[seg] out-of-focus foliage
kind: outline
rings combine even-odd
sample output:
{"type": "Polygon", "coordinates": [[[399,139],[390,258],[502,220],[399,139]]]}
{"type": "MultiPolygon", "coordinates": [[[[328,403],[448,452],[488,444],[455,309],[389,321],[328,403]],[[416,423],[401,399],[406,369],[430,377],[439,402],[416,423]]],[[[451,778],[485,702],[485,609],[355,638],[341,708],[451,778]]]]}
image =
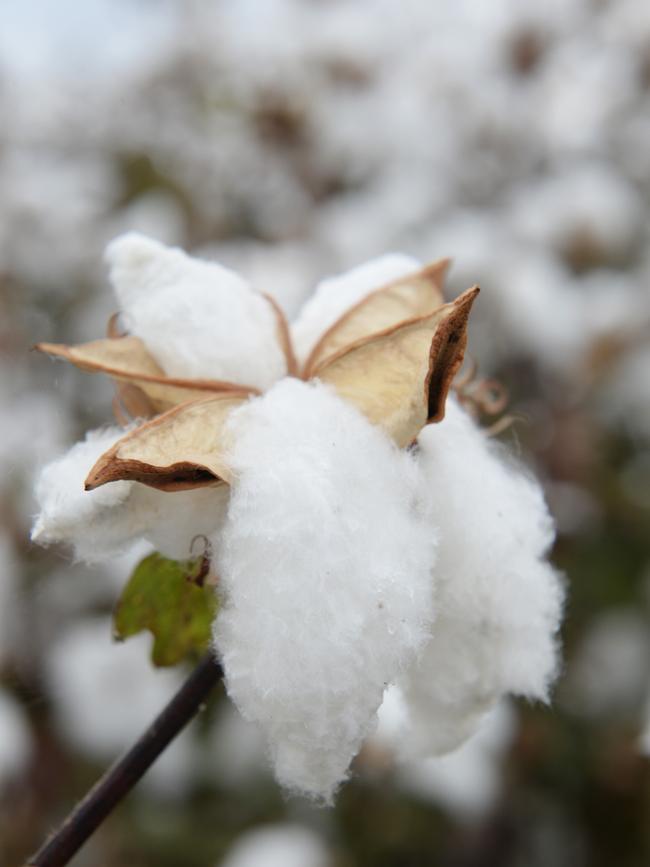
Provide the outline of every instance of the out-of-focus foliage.
{"type": "Polygon", "coordinates": [[[120,748],[127,746],[176,686],[181,673],[151,669],[138,637],[111,648],[109,615],[135,563],[122,559],[100,569],[71,564],[65,551],[36,549],[28,543],[33,469],[110,416],[111,385],[34,356],[28,349],[37,339],[73,343],[99,333],[111,311],[100,259],[106,241],[125,229],[136,229],[223,261],[277,296],[291,315],[316,278],[396,248],[426,260],[454,255],[450,292],[482,283],[470,345],[483,370],[506,384],[517,421],[504,436],[536,464],[560,528],[555,558],[571,582],[565,629],[565,667],[551,710],[519,705],[491,722],[483,740],[442,764],[395,769],[389,737],[369,743],[332,812],[282,798],[268,774],[257,734],[231,713],[220,692],[150,781],[104,825],[78,862],[196,867],[220,862],[241,833],[270,823],[309,826],[333,865],[480,864],[641,867],[650,861],[647,709],[650,699],[650,343],[650,147],[650,7],[645,0],[559,0],[542,4],[491,2],[259,0],[149,4],[136,0],[100,0],[79,4],[9,1],[0,28],[0,392],[3,404],[0,444],[0,865],[20,864],[120,748]]]}

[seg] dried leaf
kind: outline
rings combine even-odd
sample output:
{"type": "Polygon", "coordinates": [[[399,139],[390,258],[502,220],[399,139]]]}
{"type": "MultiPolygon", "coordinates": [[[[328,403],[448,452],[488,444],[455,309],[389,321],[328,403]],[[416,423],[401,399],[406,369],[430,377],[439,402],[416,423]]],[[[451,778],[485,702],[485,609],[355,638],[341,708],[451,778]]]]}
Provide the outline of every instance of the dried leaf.
{"type": "Polygon", "coordinates": [[[154,637],[152,649],[152,660],[155,666],[174,666],[188,657],[197,657],[207,649],[210,642],[211,626],[217,610],[217,599],[213,587],[201,587],[191,579],[199,567],[200,560],[184,562],[171,560],[154,553],[141,561],[132,574],[115,609],[113,621],[115,637],[120,641],[148,629],[154,637]]]}
{"type": "Polygon", "coordinates": [[[66,359],[85,371],[106,373],[117,380],[133,383],[142,390],[151,402],[156,412],[163,412],[169,408],[188,401],[202,398],[211,393],[238,392],[259,393],[257,389],[247,386],[216,380],[183,379],[166,376],[139,338],[131,336],[102,339],[75,346],[68,346],[61,344],[39,343],[35,348],[45,353],[66,359]]]}
{"type": "Polygon", "coordinates": [[[316,371],[319,379],[334,386],[341,396],[355,404],[371,422],[384,428],[401,448],[409,445],[427,423],[442,420],[447,393],[453,378],[462,363],[467,337],[466,331],[469,312],[480,289],[476,287],[468,290],[453,302],[440,307],[434,313],[404,322],[383,332],[360,341],[342,350],[316,371]]]}
{"type": "Polygon", "coordinates": [[[217,395],[180,405],[145,423],[122,438],[95,463],[86,480],[86,489],[91,490],[108,482],[122,479],[136,481],[164,491],[179,491],[231,481],[231,474],[225,457],[224,428],[230,413],[245,402],[249,396],[246,392],[238,394],[232,393],[217,395]]]}
{"type": "Polygon", "coordinates": [[[326,330],[312,350],[305,364],[305,379],[318,375],[318,371],[329,359],[342,350],[362,339],[382,332],[404,321],[430,313],[443,304],[442,286],[450,259],[441,259],[414,273],[410,274],[374,291],[348,310],[326,330]]]}

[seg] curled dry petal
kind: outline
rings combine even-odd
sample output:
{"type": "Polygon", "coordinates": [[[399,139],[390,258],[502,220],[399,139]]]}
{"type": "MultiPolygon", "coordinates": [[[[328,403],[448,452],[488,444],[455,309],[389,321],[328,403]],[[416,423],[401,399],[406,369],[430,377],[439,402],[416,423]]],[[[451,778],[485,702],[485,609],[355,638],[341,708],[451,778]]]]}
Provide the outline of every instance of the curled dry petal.
{"type": "Polygon", "coordinates": [[[89,473],[85,484],[86,490],[92,490],[108,482],[119,480],[137,481],[163,491],[181,491],[231,481],[232,475],[225,457],[227,446],[223,431],[231,413],[251,396],[246,392],[216,395],[180,405],[145,423],[125,436],[100,457],[89,473]]]}
{"type": "Polygon", "coordinates": [[[333,386],[341,397],[355,404],[371,422],[384,428],[401,448],[409,445],[427,423],[441,420],[444,416],[445,400],[452,381],[462,362],[467,339],[467,321],[473,303],[479,292],[478,287],[472,287],[452,302],[427,315],[408,320],[346,348],[317,368],[314,375],[333,386]]]}
{"type": "Polygon", "coordinates": [[[39,343],[35,348],[48,354],[63,358],[85,371],[105,373],[117,380],[132,383],[145,394],[156,412],[162,412],[172,407],[190,400],[202,398],[208,393],[237,392],[258,393],[257,389],[219,380],[185,379],[168,377],[149,353],[142,340],[133,336],[102,339],[75,346],[69,346],[61,344],[39,343]]]}
{"type": "Polygon", "coordinates": [[[450,259],[442,259],[372,292],[348,310],[326,330],[313,348],[305,364],[304,378],[308,380],[329,359],[344,349],[373,334],[377,334],[400,323],[432,312],[444,303],[442,292],[444,277],[450,263],[450,259]]]}

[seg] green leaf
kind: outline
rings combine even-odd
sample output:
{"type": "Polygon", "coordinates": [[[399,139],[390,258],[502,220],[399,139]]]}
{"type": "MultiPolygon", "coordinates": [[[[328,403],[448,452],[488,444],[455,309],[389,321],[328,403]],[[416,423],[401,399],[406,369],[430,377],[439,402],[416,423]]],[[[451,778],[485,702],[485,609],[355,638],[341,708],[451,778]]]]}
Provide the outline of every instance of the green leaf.
{"type": "Polygon", "coordinates": [[[151,656],[154,666],[175,666],[188,656],[196,658],[208,648],[212,625],[217,609],[217,598],[212,586],[201,586],[198,580],[201,560],[178,562],[154,553],[142,560],[131,575],[114,612],[114,633],[117,640],[122,640],[148,629],[154,636],[151,656]]]}

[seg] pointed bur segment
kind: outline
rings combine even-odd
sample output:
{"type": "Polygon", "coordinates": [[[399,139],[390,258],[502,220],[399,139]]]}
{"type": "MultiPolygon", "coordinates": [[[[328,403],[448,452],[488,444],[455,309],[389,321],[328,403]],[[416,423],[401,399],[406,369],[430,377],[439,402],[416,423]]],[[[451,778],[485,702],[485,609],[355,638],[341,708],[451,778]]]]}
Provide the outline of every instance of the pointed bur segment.
{"type": "Polygon", "coordinates": [[[278,341],[285,357],[287,372],[288,376],[297,376],[298,372],[298,365],[293,346],[289,325],[283,310],[273,296],[262,292],[264,298],[268,301],[273,311],[276,321],[276,332],[278,341]]]}
{"type": "Polygon", "coordinates": [[[442,259],[426,266],[422,269],[398,279],[372,292],[348,310],[326,330],[312,350],[305,364],[304,373],[305,380],[318,375],[318,370],[331,358],[347,347],[374,334],[378,334],[402,322],[430,313],[444,304],[442,289],[445,275],[450,263],[450,259],[442,259]]]}
{"type": "Polygon", "coordinates": [[[69,346],[62,344],[40,343],[35,346],[36,350],[67,360],[84,371],[105,373],[119,382],[128,382],[138,387],[148,400],[149,404],[140,403],[140,407],[150,405],[155,412],[163,412],[172,407],[190,400],[202,398],[211,393],[234,392],[260,393],[255,388],[217,380],[184,379],[168,377],[150,354],[142,340],[133,336],[97,340],[76,346],[69,346]]]}
{"type": "Polygon", "coordinates": [[[248,393],[217,395],[178,406],[138,427],[120,440],[95,463],[86,480],[85,489],[92,490],[109,482],[119,480],[136,481],[163,491],[178,491],[231,482],[232,476],[226,457],[227,445],[224,432],[229,415],[249,398],[248,393]]]}
{"type": "Polygon", "coordinates": [[[461,366],[467,341],[467,326],[470,310],[479,292],[478,287],[472,287],[452,302],[427,315],[408,320],[343,350],[323,364],[315,374],[324,382],[331,384],[343,398],[353,403],[373,423],[383,427],[400,448],[411,444],[425,425],[443,419],[447,395],[453,379],[461,366]]]}

